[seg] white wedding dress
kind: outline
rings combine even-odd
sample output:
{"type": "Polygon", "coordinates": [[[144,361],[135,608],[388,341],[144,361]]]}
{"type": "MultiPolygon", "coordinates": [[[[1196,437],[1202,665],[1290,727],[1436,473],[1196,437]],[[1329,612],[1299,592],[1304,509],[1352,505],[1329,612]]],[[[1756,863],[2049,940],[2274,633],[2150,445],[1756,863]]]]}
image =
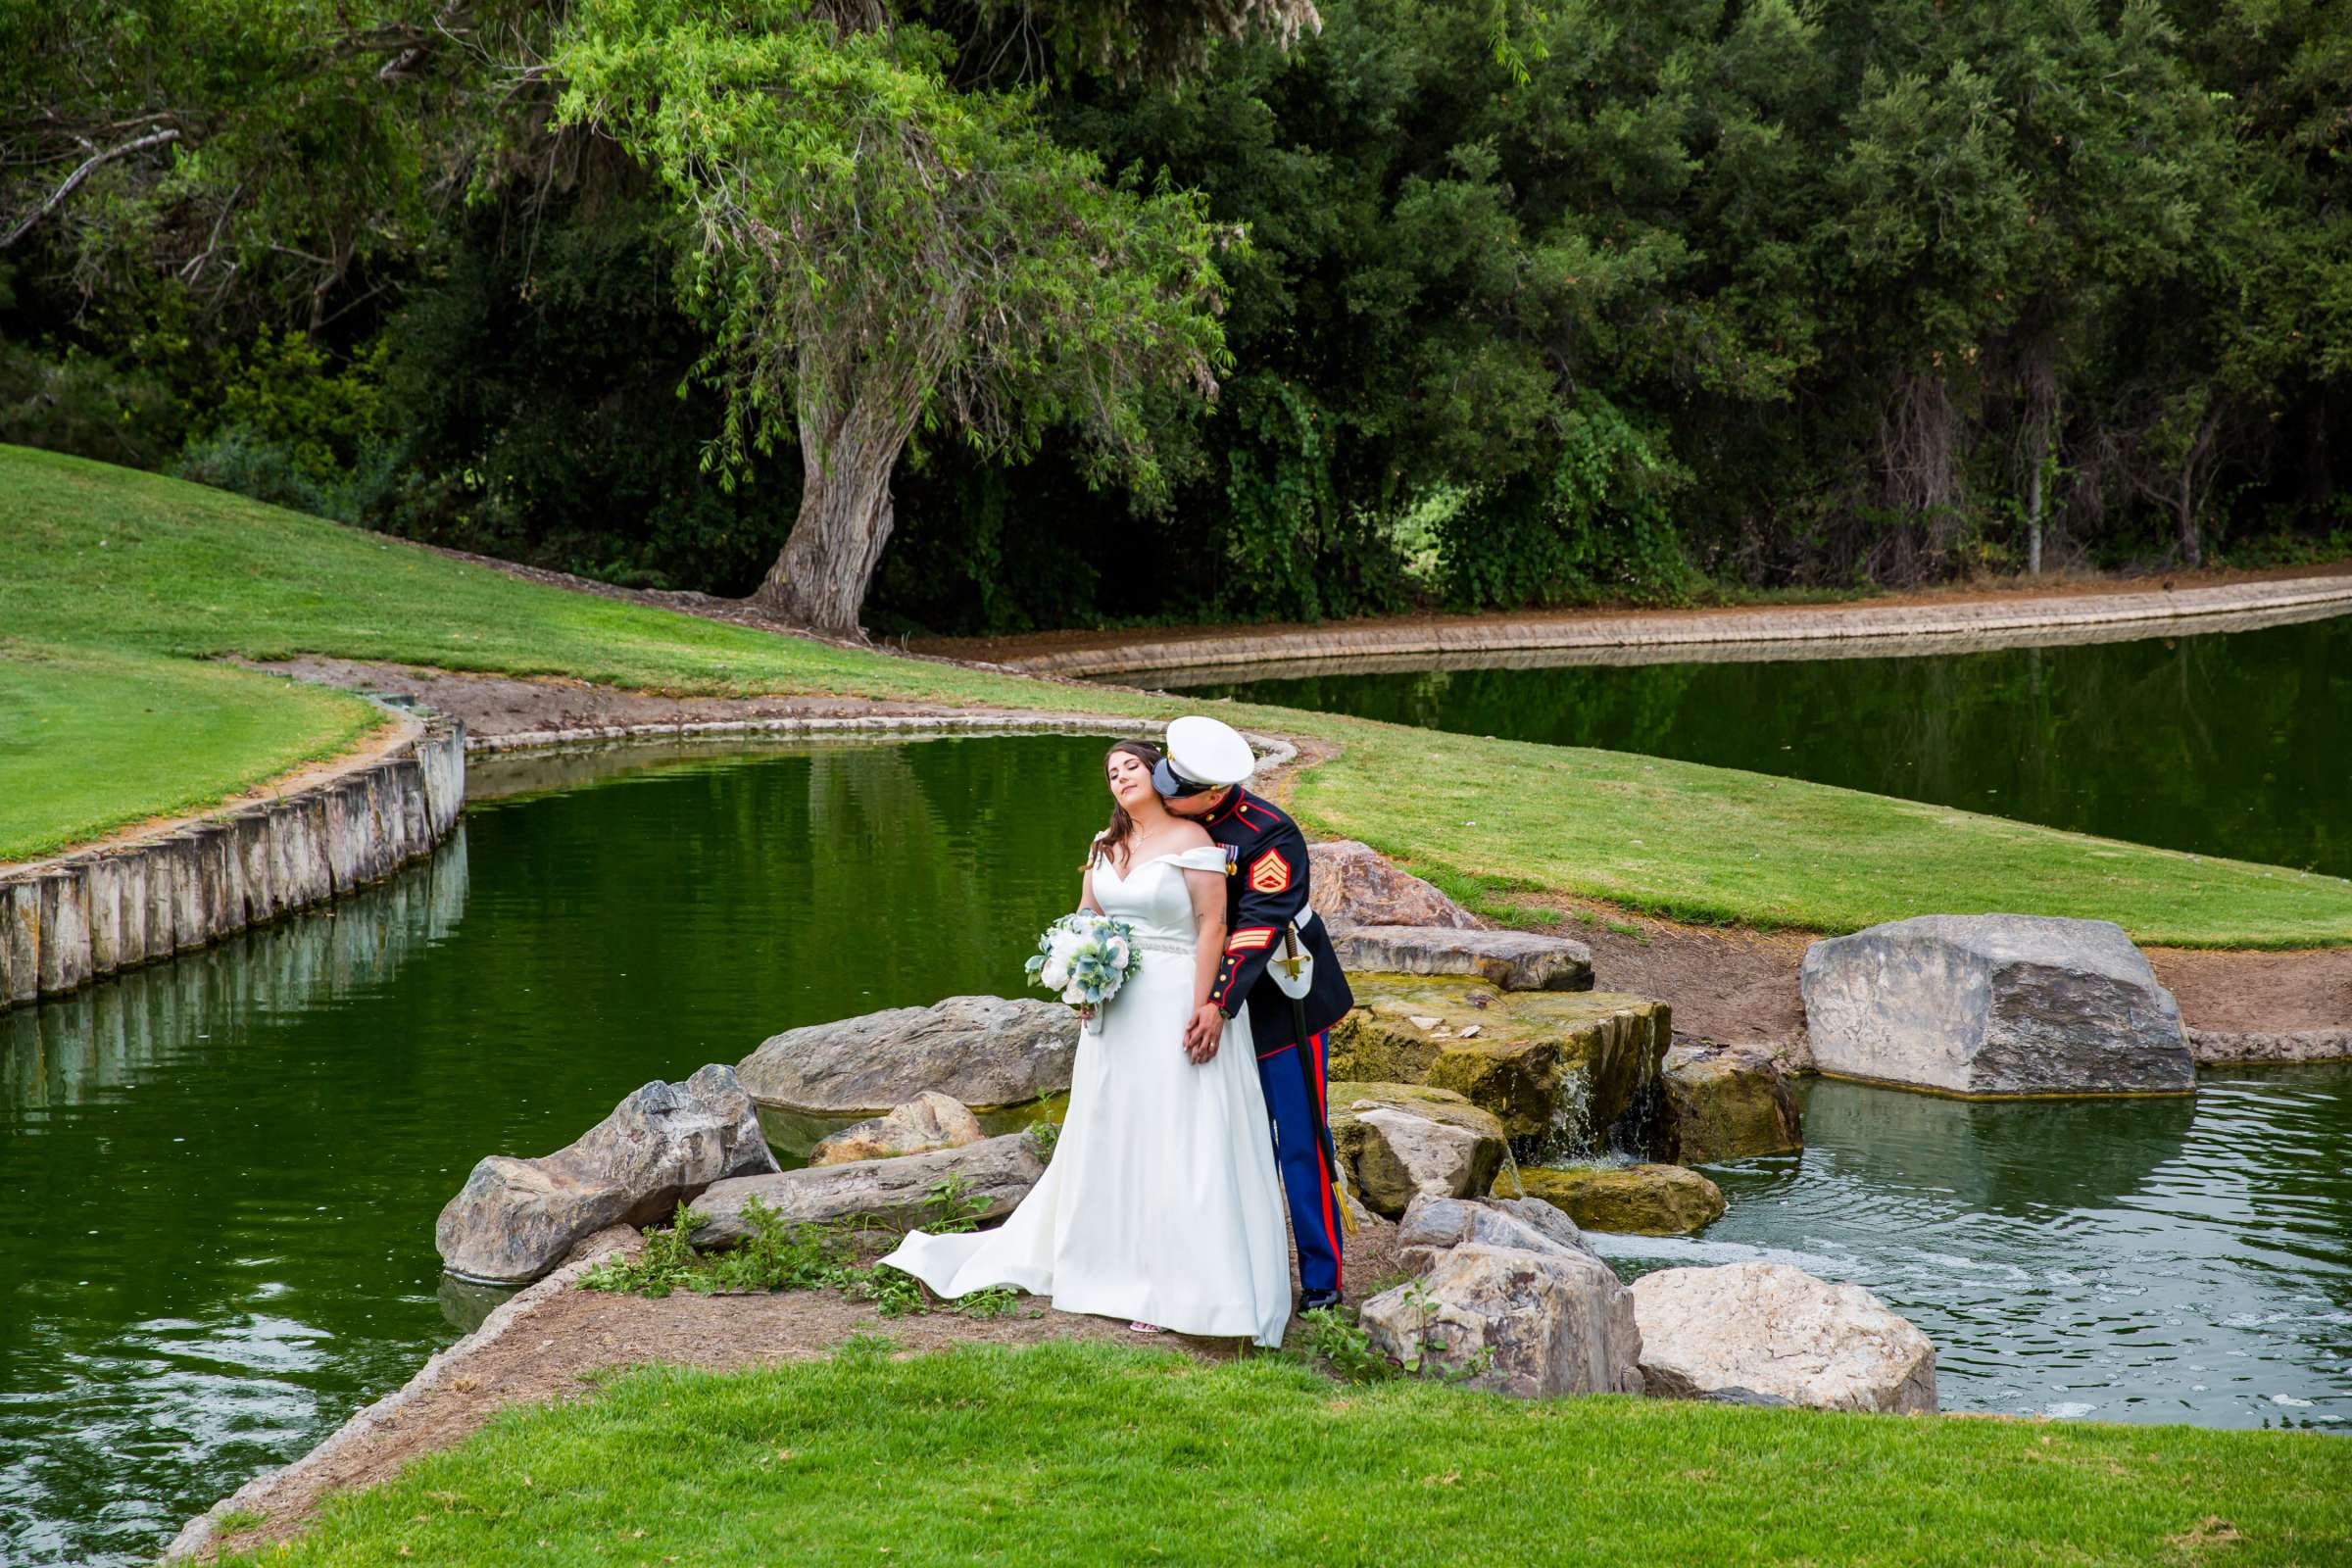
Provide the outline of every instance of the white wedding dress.
{"type": "Polygon", "coordinates": [[[1137,863],[1124,878],[1104,861],[1093,870],[1094,898],[1106,913],[1133,925],[1142,963],[1102,1012],[1101,1034],[1081,1032],[1069,1105],[1048,1171],[1006,1221],[997,1230],[934,1236],[916,1230],[886,1259],[948,1298],[1001,1284],[1050,1298],[1060,1310],[1138,1320],[1194,1336],[1248,1337],[1266,1347],[1280,1346],[1292,1303],[1285,1213],[1247,1013],[1227,1023],[1215,1057],[1197,1066],[1182,1050],[1182,1031],[1194,1007],[1196,928],[1183,869],[1225,871],[1223,851],[1207,846],[1137,863]]]}

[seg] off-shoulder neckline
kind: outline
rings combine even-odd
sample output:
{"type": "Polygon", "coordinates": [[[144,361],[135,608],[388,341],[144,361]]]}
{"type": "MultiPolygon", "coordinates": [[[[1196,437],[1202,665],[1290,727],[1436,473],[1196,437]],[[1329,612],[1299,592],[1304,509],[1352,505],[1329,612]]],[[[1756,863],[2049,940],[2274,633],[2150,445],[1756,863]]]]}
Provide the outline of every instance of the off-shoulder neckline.
{"type": "MultiPolygon", "coordinates": [[[[1190,855],[1198,855],[1205,852],[1222,854],[1213,842],[1178,851],[1161,853],[1136,864],[1123,873],[1106,858],[1102,863],[1110,867],[1114,875],[1123,882],[1131,879],[1134,870],[1161,862],[1179,860],[1190,855]]],[[[1209,866],[1187,867],[1206,870],[1214,868],[1209,866]]]]}

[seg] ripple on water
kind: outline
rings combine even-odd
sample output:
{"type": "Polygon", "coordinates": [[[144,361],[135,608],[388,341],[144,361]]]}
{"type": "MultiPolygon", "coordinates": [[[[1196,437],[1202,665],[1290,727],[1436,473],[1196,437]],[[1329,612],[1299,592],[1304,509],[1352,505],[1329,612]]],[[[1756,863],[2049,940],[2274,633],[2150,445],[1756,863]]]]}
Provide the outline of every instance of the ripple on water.
{"type": "Polygon", "coordinates": [[[1764,1257],[1866,1288],[1920,1326],[1937,1346],[1940,1396],[1946,1408],[2239,1426],[2340,1424],[2352,1414],[2352,1066],[2254,1070],[2204,1079],[2195,1100],[1976,1104],[1823,1080],[1804,1085],[1805,1153],[1710,1168],[1730,1200],[1729,1213],[1701,1239],[1593,1238],[1624,1273],[1764,1257]]]}

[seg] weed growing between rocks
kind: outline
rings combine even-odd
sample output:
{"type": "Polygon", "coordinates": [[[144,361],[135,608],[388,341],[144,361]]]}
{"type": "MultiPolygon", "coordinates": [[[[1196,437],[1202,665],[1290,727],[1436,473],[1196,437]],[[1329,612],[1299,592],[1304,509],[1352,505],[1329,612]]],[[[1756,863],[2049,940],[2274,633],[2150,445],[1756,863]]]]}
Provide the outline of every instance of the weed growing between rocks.
{"type": "Polygon", "coordinates": [[[1401,1285],[1404,1305],[1415,1318],[1412,1349],[1401,1358],[1375,1345],[1353,1309],[1319,1308],[1300,1315],[1305,1338],[1298,1348],[1304,1359],[1344,1382],[1366,1384],[1400,1378],[1419,1378],[1434,1382],[1466,1383],[1492,1371],[1494,1347],[1483,1347],[1459,1364],[1446,1365],[1434,1354],[1447,1348],[1429,1332],[1435,1301],[1419,1279],[1401,1285]]]}
{"type": "MultiPolygon", "coordinates": [[[[679,1290],[705,1295],[830,1289],[873,1304],[882,1317],[892,1318],[946,1308],[972,1318],[1001,1318],[1018,1309],[1018,1293],[1003,1288],[984,1290],[948,1303],[910,1275],[888,1265],[863,1261],[877,1238],[894,1240],[904,1232],[865,1215],[825,1222],[792,1222],[755,1198],[747,1201],[743,1216],[751,1234],[740,1247],[721,1251],[698,1251],[692,1239],[710,1219],[681,1201],[669,1228],[646,1227],[644,1249],[636,1258],[606,1257],[581,1278],[582,1289],[663,1298],[679,1290]]],[[[936,1235],[971,1231],[987,1210],[960,1177],[950,1177],[931,1188],[920,1228],[936,1235]]]]}
{"type": "Polygon", "coordinates": [[[1318,1308],[1300,1315],[1304,1338],[1298,1348],[1308,1362],[1319,1364],[1343,1382],[1377,1383],[1400,1375],[1401,1368],[1370,1344],[1370,1337],[1352,1313],[1334,1308],[1318,1308]]]}

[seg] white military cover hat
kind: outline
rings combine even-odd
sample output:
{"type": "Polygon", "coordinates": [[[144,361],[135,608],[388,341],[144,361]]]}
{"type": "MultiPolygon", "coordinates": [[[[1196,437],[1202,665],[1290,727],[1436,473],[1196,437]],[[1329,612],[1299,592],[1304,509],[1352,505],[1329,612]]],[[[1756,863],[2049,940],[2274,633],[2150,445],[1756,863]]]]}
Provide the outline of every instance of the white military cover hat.
{"type": "Polygon", "coordinates": [[[1230,725],[1206,715],[1187,715],[1170,721],[1165,734],[1164,759],[1153,768],[1152,783],[1162,797],[1182,797],[1241,783],[1254,771],[1255,759],[1247,741],[1230,725]]]}

